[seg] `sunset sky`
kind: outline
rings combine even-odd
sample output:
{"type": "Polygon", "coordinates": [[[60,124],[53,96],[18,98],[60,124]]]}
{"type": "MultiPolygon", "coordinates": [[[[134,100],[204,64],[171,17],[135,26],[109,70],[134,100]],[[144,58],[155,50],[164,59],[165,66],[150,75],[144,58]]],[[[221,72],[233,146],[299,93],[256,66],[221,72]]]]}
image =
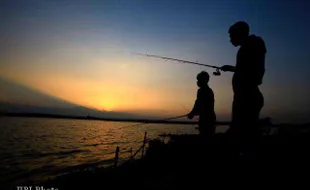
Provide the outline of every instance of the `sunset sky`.
{"type": "MultiPolygon", "coordinates": [[[[273,1],[209,0],[109,0],[93,1],[89,0],[47,1],[35,0],[19,1],[12,0],[0,2],[0,76],[32,88],[44,93],[81,105],[101,110],[151,114],[161,116],[185,114],[192,108],[197,93],[196,75],[204,69],[211,74],[214,70],[204,67],[183,64],[133,55],[130,52],[135,52],[155,54],[220,66],[228,64],[235,65],[235,57],[238,50],[229,43],[228,27],[239,20],[248,21],[252,33],[264,38],[267,47],[266,72],[261,89],[265,97],[265,105],[262,111],[262,115],[293,121],[306,119],[310,112],[309,91],[310,73],[310,34],[310,4],[308,0],[273,1]]],[[[220,120],[229,118],[232,100],[231,73],[222,73],[222,76],[211,76],[210,85],[215,95],[215,110],[220,120]]]]}

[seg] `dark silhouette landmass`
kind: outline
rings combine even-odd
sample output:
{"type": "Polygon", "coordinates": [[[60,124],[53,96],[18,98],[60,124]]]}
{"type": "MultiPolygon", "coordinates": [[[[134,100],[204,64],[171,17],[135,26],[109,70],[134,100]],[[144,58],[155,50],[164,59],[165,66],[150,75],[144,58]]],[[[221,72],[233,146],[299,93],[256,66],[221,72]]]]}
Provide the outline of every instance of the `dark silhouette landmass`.
{"type": "MultiPolygon", "coordinates": [[[[140,119],[120,118],[108,118],[88,116],[73,116],[63,115],[51,114],[31,113],[0,113],[0,116],[15,117],[26,117],[45,118],[54,118],[69,119],[73,119],[92,120],[111,121],[124,122],[128,122],[147,123],[164,123],[169,124],[167,123],[176,124],[198,124],[198,121],[181,121],[175,120],[147,119],[140,119]]],[[[217,125],[229,125],[230,122],[217,122],[217,125]]]]}

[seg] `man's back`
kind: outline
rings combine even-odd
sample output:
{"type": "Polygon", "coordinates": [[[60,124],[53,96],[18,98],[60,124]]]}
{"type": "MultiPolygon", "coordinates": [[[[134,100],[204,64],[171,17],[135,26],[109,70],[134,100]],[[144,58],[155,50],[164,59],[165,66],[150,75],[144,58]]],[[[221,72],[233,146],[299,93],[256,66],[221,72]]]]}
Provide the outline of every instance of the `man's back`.
{"type": "Polygon", "coordinates": [[[197,97],[200,115],[207,115],[214,112],[214,94],[211,88],[207,85],[205,86],[204,86],[199,89],[198,90],[197,97]]]}
{"type": "Polygon", "coordinates": [[[255,88],[262,83],[262,79],[265,71],[265,59],[266,49],[264,41],[261,38],[254,35],[249,35],[243,45],[240,48],[237,55],[237,60],[235,72],[233,78],[233,89],[235,94],[242,93],[255,88]]]}

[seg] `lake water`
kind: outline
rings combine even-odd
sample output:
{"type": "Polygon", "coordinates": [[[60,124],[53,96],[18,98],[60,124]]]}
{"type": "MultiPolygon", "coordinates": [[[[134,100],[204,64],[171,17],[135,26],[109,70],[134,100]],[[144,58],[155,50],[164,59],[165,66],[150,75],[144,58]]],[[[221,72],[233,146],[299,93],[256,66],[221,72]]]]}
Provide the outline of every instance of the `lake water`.
{"type": "MultiPolygon", "coordinates": [[[[127,160],[130,155],[130,149],[133,148],[133,153],[141,146],[144,136],[144,132],[147,132],[147,137],[151,139],[158,138],[158,135],[165,133],[178,134],[197,134],[196,126],[192,125],[160,124],[150,124],[135,126],[130,122],[116,122],[64,119],[32,118],[11,117],[0,117],[0,174],[2,182],[8,182],[16,184],[29,184],[33,182],[41,181],[79,169],[83,166],[94,166],[99,167],[112,165],[116,146],[120,146],[120,161],[127,160]]],[[[222,131],[226,129],[226,126],[219,126],[216,131],[222,131]]]]}

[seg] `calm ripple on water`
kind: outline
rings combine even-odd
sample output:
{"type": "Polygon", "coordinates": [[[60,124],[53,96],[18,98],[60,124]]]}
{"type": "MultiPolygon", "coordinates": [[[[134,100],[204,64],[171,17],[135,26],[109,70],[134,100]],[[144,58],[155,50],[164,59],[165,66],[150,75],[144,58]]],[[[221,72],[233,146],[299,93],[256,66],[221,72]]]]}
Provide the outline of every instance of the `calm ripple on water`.
{"type": "Polygon", "coordinates": [[[145,130],[149,139],[158,138],[159,134],[167,133],[178,134],[195,134],[198,132],[193,125],[155,124],[132,126],[135,123],[125,122],[116,122],[64,119],[32,118],[6,117],[0,117],[0,170],[1,180],[19,183],[33,181],[39,181],[69,172],[82,166],[105,166],[113,164],[114,153],[116,146],[120,146],[120,156],[121,160],[126,160],[130,155],[130,149],[137,150],[142,144],[145,130]]]}

